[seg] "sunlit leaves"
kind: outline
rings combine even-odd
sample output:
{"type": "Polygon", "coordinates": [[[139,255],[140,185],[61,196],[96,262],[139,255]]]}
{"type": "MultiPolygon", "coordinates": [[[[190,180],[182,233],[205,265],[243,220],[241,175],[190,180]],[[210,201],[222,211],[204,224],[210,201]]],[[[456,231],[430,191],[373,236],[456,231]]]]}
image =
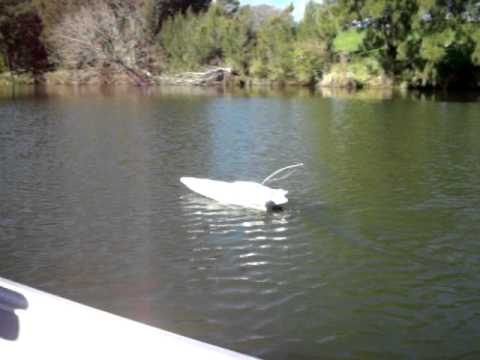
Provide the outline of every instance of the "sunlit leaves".
{"type": "Polygon", "coordinates": [[[474,44],[474,49],[472,53],[472,61],[473,61],[475,65],[480,66],[480,29],[478,29],[471,34],[471,38],[474,44]]]}
{"type": "Polygon", "coordinates": [[[352,29],[338,33],[334,40],[333,45],[335,51],[343,53],[353,53],[359,50],[363,44],[366,35],[366,31],[359,31],[356,29],[352,29]]]}
{"type": "Polygon", "coordinates": [[[241,10],[232,16],[226,16],[220,6],[211,6],[208,11],[197,15],[190,10],[185,15],[180,14],[165,21],[159,38],[162,46],[168,57],[168,63],[171,70],[193,70],[208,65],[213,62],[217,63],[221,62],[232,67],[238,71],[243,72],[249,55],[252,23],[251,15],[248,9],[241,10]]]}
{"type": "Polygon", "coordinates": [[[435,63],[439,62],[446,53],[445,47],[443,45],[443,40],[440,35],[437,34],[429,36],[423,38],[422,43],[420,48],[420,52],[421,56],[429,62],[435,63]]]}
{"type": "Polygon", "coordinates": [[[294,57],[293,53],[295,36],[294,31],[294,25],[287,14],[281,14],[281,15],[270,19],[261,26],[257,33],[257,45],[255,49],[255,57],[263,66],[256,66],[256,68],[262,70],[264,66],[269,69],[268,77],[272,80],[284,80],[292,77],[293,73],[293,69],[294,57]]]}

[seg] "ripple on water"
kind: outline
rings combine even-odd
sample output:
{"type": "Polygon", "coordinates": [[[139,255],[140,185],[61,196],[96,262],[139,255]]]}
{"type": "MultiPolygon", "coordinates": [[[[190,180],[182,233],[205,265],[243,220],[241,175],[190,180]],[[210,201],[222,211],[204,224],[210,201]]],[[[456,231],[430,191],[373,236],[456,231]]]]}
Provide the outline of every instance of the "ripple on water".
{"type": "Polygon", "coordinates": [[[19,97],[12,101],[3,99],[0,108],[0,263],[3,276],[193,337],[270,359],[335,358],[478,358],[480,326],[479,306],[480,216],[478,196],[480,171],[478,104],[394,98],[384,101],[367,101],[340,97],[222,96],[135,95],[128,88],[128,94],[80,91],[82,96],[66,95],[19,97]],[[226,206],[188,192],[177,179],[187,173],[227,178],[233,174],[259,180],[271,170],[301,160],[306,168],[280,184],[290,191],[289,202],[284,213],[270,214],[226,206]]]}
{"type": "Polygon", "coordinates": [[[287,211],[280,214],[268,214],[252,210],[221,205],[211,200],[195,195],[188,195],[181,198],[186,230],[193,240],[191,250],[195,263],[206,264],[211,253],[220,245],[222,249],[222,253],[215,266],[215,270],[202,279],[213,284],[209,297],[213,308],[226,312],[232,313],[231,321],[226,321],[230,327],[233,321],[237,323],[246,316],[244,311],[248,310],[252,323],[247,326],[251,330],[248,336],[263,338],[265,329],[271,325],[278,316],[278,311],[286,310],[296,299],[306,294],[305,290],[295,289],[295,273],[303,271],[297,262],[312,255],[307,240],[303,238],[296,238],[295,233],[301,226],[293,215],[287,211]],[[198,228],[204,229],[200,235],[198,228]],[[290,275],[285,279],[285,272],[290,275]]]}

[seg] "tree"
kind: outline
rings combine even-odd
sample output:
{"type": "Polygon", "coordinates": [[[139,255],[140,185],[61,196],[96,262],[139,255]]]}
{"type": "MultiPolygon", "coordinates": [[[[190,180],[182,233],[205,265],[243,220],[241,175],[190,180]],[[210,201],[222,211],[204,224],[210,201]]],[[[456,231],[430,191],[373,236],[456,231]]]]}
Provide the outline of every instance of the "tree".
{"type": "MultiPolygon", "coordinates": [[[[329,11],[339,6],[344,10],[334,17],[338,25],[333,50],[337,51],[343,47],[338,45],[351,43],[350,49],[356,48],[357,57],[376,58],[390,77],[403,78],[413,84],[424,86],[439,86],[464,80],[471,83],[480,52],[479,40],[480,10],[477,0],[338,0],[325,7],[329,11]]],[[[312,19],[307,20],[312,24],[312,19]]]]}
{"type": "Polygon", "coordinates": [[[434,2],[426,0],[417,0],[417,11],[412,18],[412,25],[411,30],[403,41],[399,42],[397,50],[397,60],[403,62],[406,73],[413,84],[423,86],[436,86],[441,85],[445,87],[454,84],[462,84],[462,86],[475,85],[474,73],[479,64],[477,52],[480,48],[480,8],[477,1],[462,0],[456,1],[438,0],[434,2]]]}
{"type": "MultiPolygon", "coordinates": [[[[64,16],[78,10],[82,7],[87,7],[95,4],[96,0],[31,0],[32,3],[41,19],[44,26],[47,29],[55,26],[62,21],[64,16]]],[[[116,0],[103,0],[108,4],[115,7],[117,3],[122,3],[122,5],[132,8],[138,8],[143,6],[144,0],[124,0],[120,1],[116,0]]]]}
{"type": "Polygon", "coordinates": [[[152,37],[158,35],[165,21],[179,13],[185,14],[189,8],[192,12],[197,13],[208,8],[211,0],[144,0],[145,17],[147,22],[148,31],[152,37]]]}
{"type": "Polygon", "coordinates": [[[46,50],[40,39],[40,35],[42,28],[42,24],[30,0],[0,0],[0,56],[8,69],[12,72],[27,72],[31,73],[36,77],[49,67],[46,50]]]}
{"type": "Polygon", "coordinates": [[[354,0],[344,0],[345,5],[354,16],[346,19],[357,24],[368,31],[365,40],[367,47],[374,49],[381,49],[380,54],[384,69],[392,76],[397,73],[397,54],[398,46],[412,32],[412,23],[418,10],[417,0],[365,0],[361,2],[354,0]]]}
{"type": "Polygon", "coordinates": [[[257,42],[255,50],[255,56],[250,68],[250,72],[255,76],[262,78],[268,77],[271,80],[276,80],[283,81],[293,78],[294,49],[295,35],[295,26],[292,18],[290,14],[292,9],[289,8],[278,16],[271,18],[262,25],[256,34],[257,42]]]}
{"type": "Polygon", "coordinates": [[[148,50],[148,44],[144,43],[145,23],[144,18],[140,8],[131,3],[119,1],[100,1],[81,7],[75,12],[65,15],[61,22],[50,31],[49,40],[59,57],[60,64],[66,67],[76,69],[83,69],[87,68],[100,69],[107,67],[118,68],[125,73],[138,85],[145,85],[149,83],[148,77],[145,72],[147,64],[148,50]]]}
{"type": "Polygon", "coordinates": [[[205,29],[203,16],[195,16],[190,9],[184,14],[180,13],[173,17],[166,19],[159,37],[160,44],[165,52],[167,59],[169,68],[175,71],[194,70],[204,65],[211,53],[215,52],[215,48],[211,48],[212,41],[208,37],[208,29],[205,29]]]}
{"type": "Polygon", "coordinates": [[[62,21],[64,16],[78,10],[82,5],[87,6],[91,4],[91,0],[32,0],[32,3],[36,10],[42,22],[44,29],[44,31],[48,33],[51,29],[55,27],[62,21]]]}
{"type": "Polygon", "coordinates": [[[250,10],[252,15],[252,23],[254,31],[257,31],[263,24],[269,20],[274,17],[281,16],[282,10],[276,7],[268,5],[257,5],[255,6],[250,6],[250,10]]]}
{"type": "Polygon", "coordinates": [[[239,72],[245,72],[248,66],[248,58],[251,47],[252,33],[252,21],[249,7],[242,8],[235,13],[229,13],[222,4],[214,4],[209,7],[208,11],[196,14],[190,9],[184,14],[180,13],[166,20],[159,37],[160,43],[167,56],[169,66],[173,71],[184,70],[192,70],[213,64],[217,65],[224,64],[232,67],[239,72]]]}
{"type": "Polygon", "coordinates": [[[330,0],[325,0],[320,3],[309,1],[306,6],[303,19],[298,26],[298,36],[300,40],[320,40],[327,43],[332,41],[336,34],[342,30],[342,22],[345,22],[344,17],[343,9],[338,2],[330,0]]]}
{"type": "Polygon", "coordinates": [[[250,7],[243,7],[230,19],[226,23],[222,35],[222,54],[227,65],[242,73],[246,73],[247,72],[253,46],[254,35],[253,30],[253,21],[250,7]]]}

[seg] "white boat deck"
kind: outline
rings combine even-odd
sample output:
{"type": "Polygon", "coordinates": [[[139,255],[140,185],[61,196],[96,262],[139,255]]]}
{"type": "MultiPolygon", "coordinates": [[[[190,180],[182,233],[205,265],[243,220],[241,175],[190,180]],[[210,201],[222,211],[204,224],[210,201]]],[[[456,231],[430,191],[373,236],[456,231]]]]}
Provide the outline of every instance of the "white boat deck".
{"type": "Polygon", "coordinates": [[[228,359],[245,360],[254,358],[152,327],[77,303],[1,278],[0,286],[22,294],[28,300],[28,308],[24,310],[15,309],[15,314],[4,307],[0,309],[0,353],[2,359],[39,359],[60,360],[83,359],[171,359],[224,360],[228,359]],[[14,335],[2,336],[9,326],[14,329],[14,335]]]}

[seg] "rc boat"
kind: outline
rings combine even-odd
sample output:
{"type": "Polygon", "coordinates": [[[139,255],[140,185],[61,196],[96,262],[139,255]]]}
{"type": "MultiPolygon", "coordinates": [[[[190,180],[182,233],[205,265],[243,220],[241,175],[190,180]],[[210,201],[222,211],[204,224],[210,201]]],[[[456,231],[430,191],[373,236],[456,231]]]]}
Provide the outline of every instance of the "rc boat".
{"type": "Polygon", "coordinates": [[[304,164],[300,163],[285,167],[274,172],[266,178],[260,183],[249,181],[239,181],[229,182],[204,178],[186,177],[181,177],[180,181],[191,190],[206,197],[217,201],[223,204],[235,205],[258,210],[265,211],[273,210],[274,211],[282,210],[282,206],[288,202],[287,195],[288,191],[281,189],[276,189],[265,185],[267,182],[272,181],[274,177],[285,170],[302,166],[304,164]]]}

